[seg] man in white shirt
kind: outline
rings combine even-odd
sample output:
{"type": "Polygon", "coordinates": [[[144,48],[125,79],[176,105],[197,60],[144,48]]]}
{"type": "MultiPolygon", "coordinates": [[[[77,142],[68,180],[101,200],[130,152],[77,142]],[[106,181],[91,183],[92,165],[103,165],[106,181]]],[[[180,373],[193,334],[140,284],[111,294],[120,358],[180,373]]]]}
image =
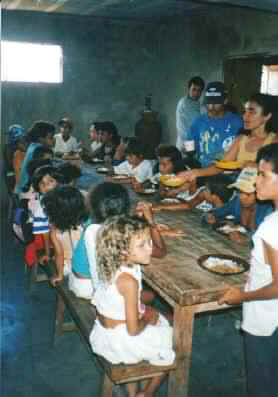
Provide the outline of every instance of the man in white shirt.
{"type": "Polygon", "coordinates": [[[188,91],[187,95],[181,98],[178,103],[176,111],[176,121],[177,137],[176,146],[181,152],[183,147],[183,142],[186,141],[188,132],[193,122],[200,114],[200,98],[205,85],[204,81],[200,76],[195,76],[190,79],[188,83],[188,91]]]}
{"type": "Polygon", "coordinates": [[[76,152],[78,148],[78,144],[76,138],[70,134],[72,133],[73,125],[72,121],[67,118],[64,118],[59,121],[58,126],[60,130],[60,133],[59,133],[54,136],[55,140],[55,143],[54,152],[56,156],[62,156],[70,154],[76,152]]]}

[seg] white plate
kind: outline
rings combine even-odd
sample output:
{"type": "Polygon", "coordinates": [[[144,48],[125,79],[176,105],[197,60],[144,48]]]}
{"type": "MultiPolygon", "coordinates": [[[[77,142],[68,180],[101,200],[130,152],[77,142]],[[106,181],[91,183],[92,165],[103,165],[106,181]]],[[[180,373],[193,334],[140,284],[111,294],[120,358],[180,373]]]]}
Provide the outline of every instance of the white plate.
{"type": "Polygon", "coordinates": [[[109,171],[109,169],[104,167],[101,167],[97,168],[97,171],[100,172],[105,173],[109,171]]]}
{"type": "Polygon", "coordinates": [[[165,198],[160,202],[165,203],[180,203],[180,200],[173,198],[165,198]]]}

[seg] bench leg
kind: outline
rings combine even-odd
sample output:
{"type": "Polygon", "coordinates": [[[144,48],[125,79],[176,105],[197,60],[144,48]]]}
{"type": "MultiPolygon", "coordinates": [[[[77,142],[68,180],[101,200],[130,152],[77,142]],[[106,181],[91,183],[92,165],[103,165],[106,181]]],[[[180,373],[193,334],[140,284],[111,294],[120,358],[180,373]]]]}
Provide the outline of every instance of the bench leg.
{"type": "Polygon", "coordinates": [[[64,318],[65,310],[65,306],[64,302],[62,298],[58,293],[56,296],[56,315],[55,322],[54,341],[54,345],[56,344],[58,337],[62,335],[63,331],[64,318]]]}

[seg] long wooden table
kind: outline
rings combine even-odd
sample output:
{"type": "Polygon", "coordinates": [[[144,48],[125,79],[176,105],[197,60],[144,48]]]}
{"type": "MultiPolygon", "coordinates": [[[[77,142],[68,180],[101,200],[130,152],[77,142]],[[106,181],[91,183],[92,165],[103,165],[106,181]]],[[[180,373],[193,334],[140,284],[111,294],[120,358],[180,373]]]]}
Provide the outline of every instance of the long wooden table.
{"type": "MultiPolygon", "coordinates": [[[[248,248],[231,241],[226,237],[213,230],[209,226],[201,225],[200,212],[182,211],[161,211],[155,215],[157,221],[185,231],[185,236],[173,238],[169,236],[165,238],[168,254],[162,259],[153,258],[150,265],[142,267],[144,280],[151,287],[172,306],[174,313],[174,343],[177,359],[177,369],[169,373],[168,397],[188,397],[189,372],[191,364],[192,344],[194,317],[196,313],[213,311],[225,309],[229,306],[218,306],[217,301],[229,286],[242,286],[244,282],[244,274],[224,276],[211,273],[198,265],[197,260],[200,256],[208,254],[223,254],[239,256],[247,260],[248,248]]],[[[129,189],[132,202],[144,199],[152,200],[151,197],[138,195],[129,189]]]]}

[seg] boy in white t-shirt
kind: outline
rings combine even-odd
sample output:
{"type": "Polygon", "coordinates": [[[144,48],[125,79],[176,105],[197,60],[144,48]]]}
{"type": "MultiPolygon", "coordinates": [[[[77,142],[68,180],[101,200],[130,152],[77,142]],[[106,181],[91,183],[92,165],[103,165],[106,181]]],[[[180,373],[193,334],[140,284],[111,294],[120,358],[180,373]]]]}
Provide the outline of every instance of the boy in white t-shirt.
{"type": "Polygon", "coordinates": [[[278,357],[278,142],[265,146],[260,149],[257,156],[258,172],[256,183],[257,199],[262,200],[272,200],[275,209],[260,225],[253,237],[254,248],[251,253],[251,263],[249,276],[244,290],[237,288],[229,288],[225,294],[219,299],[219,304],[239,304],[243,301],[243,317],[242,328],[244,332],[245,350],[247,373],[248,397],[273,397],[277,395],[278,357]]]}
{"type": "Polygon", "coordinates": [[[144,145],[136,138],[130,138],[129,142],[126,149],[126,154],[127,160],[118,165],[113,167],[114,174],[126,175],[130,178],[125,182],[133,182],[141,184],[153,176],[153,161],[144,159],[144,145]]]}

